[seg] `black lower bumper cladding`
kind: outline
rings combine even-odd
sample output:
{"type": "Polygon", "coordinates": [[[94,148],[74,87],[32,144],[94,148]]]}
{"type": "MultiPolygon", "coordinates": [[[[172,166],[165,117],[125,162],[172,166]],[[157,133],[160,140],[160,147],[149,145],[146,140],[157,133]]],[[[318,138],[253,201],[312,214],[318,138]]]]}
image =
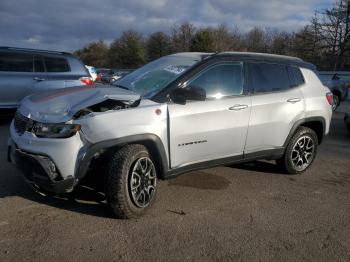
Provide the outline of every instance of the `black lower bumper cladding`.
{"type": "MultiPolygon", "coordinates": [[[[57,173],[55,166],[52,160],[48,157],[40,155],[31,154],[23,151],[19,149],[15,149],[13,153],[9,158],[14,160],[17,167],[21,170],[25,177],[27,181],[35,187],[35,189],[39,189],[52,193],[58,194],[62,194],[67,193],[72,191],[74,187],[74,179],[75,178],[71,177],[64,179],[57,173]]],[[[10,148],[9,152],[13,151],[10,148]]]]}

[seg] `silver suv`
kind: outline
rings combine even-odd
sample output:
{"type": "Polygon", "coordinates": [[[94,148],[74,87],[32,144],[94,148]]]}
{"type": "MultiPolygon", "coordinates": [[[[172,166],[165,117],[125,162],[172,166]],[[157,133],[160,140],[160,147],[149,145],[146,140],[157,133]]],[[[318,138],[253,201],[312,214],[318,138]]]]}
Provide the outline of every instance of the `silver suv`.
{"type": "Polygon", "coordinates": [[[291,174],[297,174],[306,170],[315,159],[317,148],[328,132],[332,113],[332,94],[319,80],[314,66],[296,58],[264,54],[244,53],[180,53],[161,58],[148,64],[115,82],[114,86],[102,88],[73,88],[29,96],[23,100],[11,125],[11,138],[9,142],[9,158],[17,164],[31,185],[38,191],[61,193],[71,192],[91,167],[105,180],[105,194],[110,207],[118,218],[138,217],[143,214],[153,201],[156,193],[157,179],[166,179],[188,171],[226,164],[263,159],[276,160],[281,169],[291,174]]]}
{"type": "Polygon", "coordinates": [[[21,99],[28,95],[49,90],[58,89],[75,86],[80,86],[91,85],[93,82],[82,62],[71,54],[62,52],[50,51],[31,49],[8,47],[0,47],[0,109],[8,109],[17,108],[21,99]]]}

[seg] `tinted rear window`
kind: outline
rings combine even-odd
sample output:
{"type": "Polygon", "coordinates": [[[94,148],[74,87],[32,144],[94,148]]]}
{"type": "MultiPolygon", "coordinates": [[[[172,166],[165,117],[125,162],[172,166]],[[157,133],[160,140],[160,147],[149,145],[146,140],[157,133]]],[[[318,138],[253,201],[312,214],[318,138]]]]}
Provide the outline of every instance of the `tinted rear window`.
{"type": "Polygon", "coordinates": [[[45,72],[45,70],[42,58],[40,57],[34,57],[34,71],[37,72],[45,72]]]}
{"type": "Polygon", "coordinates": [[[46,57],[44,58],[47,72],[69,72],[70,70],[69,64],[67,60],[63,58],[51,57],[46,57]]]}
{"type": "Polygon", "coordinates": [[[33,72],[33,56],[28,54],[23,54],[7,52],[3,52],[5,53],[0,53],[0,71],[21,72],[33,72]]]}
{"type": "Polygon", "coordinates": [[[287,66],[278,64],[260,63],[251,63],[252,80],[255,93],[261,93],[279,91],[285,90],[291,87],[290,81],[287,69],[287,66]]]}

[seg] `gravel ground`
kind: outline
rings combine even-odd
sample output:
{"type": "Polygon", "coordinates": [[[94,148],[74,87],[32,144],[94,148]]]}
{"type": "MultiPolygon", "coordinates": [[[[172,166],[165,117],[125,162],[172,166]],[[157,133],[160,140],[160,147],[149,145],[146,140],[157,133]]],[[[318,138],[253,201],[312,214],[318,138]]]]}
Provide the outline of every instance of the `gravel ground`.
{"type": "Polygon", "coordinates": [[[160,182],[156,203],[147,215],[137,220],[115,220],[106,208],[102,194],[84,187],[80,188],[71,200],[47,198],[35,194],[23,180],[19,172],[10,164],[6,162],[6,142],[9,126],[8,121],[0,123],[0,261],[188,261],[350,261],[350,136],[342,121],[344,108],[350,104],[346,103],[334,114],[330,135],[319,149],[319,153],[311,169],[302,175],[292,176],[280,174],[273,162],[259,161],[253,163],[207,169],[186,174],[172,180],[160,182]]]}

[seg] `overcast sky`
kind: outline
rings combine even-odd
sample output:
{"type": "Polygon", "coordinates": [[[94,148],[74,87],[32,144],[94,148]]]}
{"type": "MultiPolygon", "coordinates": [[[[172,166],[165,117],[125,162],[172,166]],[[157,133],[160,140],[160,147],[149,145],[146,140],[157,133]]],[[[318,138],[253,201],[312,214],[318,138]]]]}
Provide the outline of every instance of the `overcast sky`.
{"type": "Polygon", "coordinates": [[[296,30],[305,25],[313,14],[315,9],[322,9],[329,6],[332,0],[73,0],[72,0],[0,0],[0,46],[12,46],[71,51],[81,47],[90,42],[101,39],[109,42],[119,36],[123,31],[131,29],[139,31],[145,35],[158,30],[169,31],[173,24],[187,21],[197,26],[213,26],[223,23],[230,27],[238,26],[242,31],[247,31],[255,26],[268,27],[291,31],[296,30]]]}

